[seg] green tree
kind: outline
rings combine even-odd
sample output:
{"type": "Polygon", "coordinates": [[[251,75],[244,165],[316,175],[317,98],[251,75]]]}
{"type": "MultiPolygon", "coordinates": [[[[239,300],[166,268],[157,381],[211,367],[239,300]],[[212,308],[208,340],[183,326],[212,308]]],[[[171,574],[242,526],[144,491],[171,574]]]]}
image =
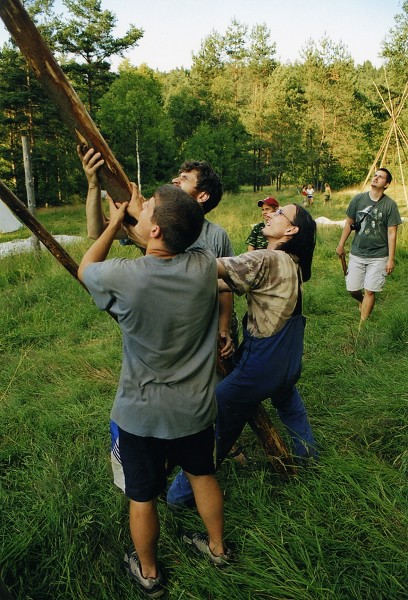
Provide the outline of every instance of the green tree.
{"type": "Polygon", "coordinates": [[[277,66],[277,62],[275,58],[276,50],[276,43],[270,40],[271,33],[265,24],[257,24],[252,29],[250,35],[250,44],[248,56],[248,64],[250,72],[256,77],[258,81],[267,79],[273,72],[277,66]]]}
{"type": "MultiPolygon", "coordinates": [[[[30,140],[35,191],[38,204],[67,202],[72,194],[77,191],[83,181],[75,151],[75,142],[62,123],[57,111],[28,67],[26,62],[11,40],[0,52],[0,129],[3,141],[0,145],[0,167],[3,178],[8,181],[21,197],[25,198],[25,188],[21,144],[21,132],[27,134],[30,140]]],[[[84,100],[93,107],[102,92],[106,91],[115,75],[110,72],[109,57],[123,52],[134,45],[143,33],[132,26],[124,37],[116,39],[111,35],[116,18],[108,11],[101,11],[100,2],[89,0],[78,2],[67,0],[66,5],[75,15],[71,21],[65,22],[53,12],[54,0],[34,0],[25,2],[26,7],[52,51],[58,56],[58,51],[64,50],[66,62],[63,68],[84,100]]]]}
{"type": "Polygon", "coordinates": [[[223,38],[219,33],[213,32],[203,40],[200,50],[195,56],[193,53],[193,59],[192,76],[197,78],[201,84],[206,84],[210,85],[211,79],[220,74],[224,67],[222,55],[223,45],[223,38]]]}
{"type": "MultiPolygon", "coordinates": [[[[406,0],[402,4],[402,12],[395,16],[395,27],[391,29],[389,34],[382,44],[382,55],[386,60],[386,72],[387,78],[380,90],[388,106],[397,117],[398,128],[391,138],[387,161],[391,169],[398,172],[402,162],[405,166],[404,179],[408,178],[407,169],[407,138],[406,133],[408,129],[408,43],[408,1],[406,0]]],[[[385,110],[385,128],[388,133],[391,123],[389,115],[385,110]]]]}
{"type": "Polygon", "coordinates": [[[310,41],[302,53],[305,59],[303,66],[305,96],[307,103],[305,116],[306,120],[304,143],[307,154],[307,164],[304,173],[304,178],[311,182],[318,189],[324,180],[333,182],[334,172],[338,172],[338,163],[343,166],[345,178],[356,181],[363,175],[358,167],[361,158],[360,133],[356,125],[358,121],[356,111],[357,107],[354,100],[356,73],[354,63],[345,45],[333,43],[328,37],[324,37],[317,43],[310,41]]]}
{"type": "Polygon", "coordinates": [[[175,145],[171,121],[163,108],[162,90],[160,82],[152,70],[145,66],[139,68],[131,67],[126,61],[119,70],[119,75],[101,101],[101,107],[97,117],[112,149],[127,172],[130,178],[136,181],[140,171],[140,179],[143,185],[153,186],[158,182],[167,181],[175,169],[175,145]]]}
{"type": "Polygon", "coordinates": [[[304,133],[306,107],[305,94],[301,81],[299,70],[297,66],[280,65],[274,72],[270,79],[266,92],[267,102],[265,106],[265,129],[268,133],[269,144],[266,150],[265,164],[263,174],[268,184],[275,183],[277,191],[280,191],[284,180],[300,183],[303,166],[305,162],[304,133]]]}
{"type": "Polygon", "coordinates": [[[23,56],[9,44],[5,44],[0,52],[0,128],[2,135],[2,143],[0,143],[0,169],[1,177],[10,184],[20,198],[24,199],[26,194],[21,139],[23,133],[29,137],[30,144],[33,178],[36,201],[39,206],[47,202],[55,204],[66,201],[70,192],[67,182],[77,160],[74,155],[74,143],[60,119],[57,110],[45,94],[42,88],[29,69],[23,56]],[[72,150],[71,154],[66,150],[71,146],[72,150]]]}
{"type": "Polygon", "coordinates": [[[71,78],[77,91],[81,94],[88,107],[90,113],[93,117],[98,106],[99,100],[115,77],[111,70],[109,59],[115,56],[123,56],[124,52],[134,47],[143,35],[143,31],[131,24],[125,35],[119,38],[113,36],[112,32],[116,22],[116,18],[112,11],[101,9],[101,0],[62,0],[72,16],[68,21],[61,21],[56,37],[59,51],[65,56],[64,69],[71,78]]]}
{"type": "Polygon", "coordinates": [[[250,31],[248,26],[233,19],[223,35],[216,32],[205,39],[200,51],[193,59],[191,74],[195,96],[205,100],[211,107],[213,125],[220,125],[224,128],[233,123],[245,132],[245,145],[249,154],[245,160],[245,174],[242,169],[237,169],[240,173],[239,180],[253,183],[255,190],[262,184],[262,174],[269,144],[268,139],[269,132],[265,129],[265,114],[264,107],[266,99],[265,91],[270,77],[277,64],[274,58],[277,46],[270,41],[270,32],[264,24],[254,26],[250,31]]]}
{"type": "Polygon", "coordinates": [[[271,134],[266,117],[266,109],[268,102],[268,87],[270,79],[277,65],[274,56],[276,49],[276,44],[270,42],[270,30],[263,24],[253,26],[247,43],[249,44],[246,63],[243,74],[238,105],[238,113],[250,137],[251,169],[247,172],[251,179],[247,182],[252,184],[254,191],[259,191],[270,176],[270,138],[271,134]]]}
{"type": "Polygon", "coordinates": [[[24,171],[23,173],[21,142],[21,131],[29,129],[30,120],[27,108],[29,103],[27,91],[27,83],[26,64],[21,55],[9,44],[5,44],[0,51],[0,128],[1,132],[0,153],[1,159],[0,168],[1,178],[14,188],[19,196],[23,193],[24,171]]]}
{"type": "Polygon", "coordinates": [[[395,27],[391,29],[388,36],[382,43],[382,55],[388,62],[389,66],[395,75],[400,74],[400,85],[405,86],[407,80],[408,64],[408,1],[406,0],[402,4],[402,12],[395,16],[395,27]]]}
{"type": "Polygon", "coordinates": [[[184,154],[183,159],[190,160],[207,160],[220,176],[223,183],[224,190],[234,192],[238,191],[244,175],[246,155],[246,134],[244,128],[238,122],[234,124],[228,123],[219,123],[216,127],[206,123],[201,124],[187,142],[184,148],[184,154]]]}
{"type": "MultiPolygon", "coordinates": [[[[38,205],[48,202],[62,202],[66,195],[67,174],[72,171],[72,164],[67,155],[67,131],[61,124],[56,110],[33,74],[21,53],[17,49],[12,39],[0,51],[0,125],[4,142],[0,148],[2,177],[15,189],[18,196],[24,199],[26,194],[21,144],[21,137],[23,133],[29,137],[35,194],[38,205]]],[[[59,21],[53,13],[53,0],[36,0],[25,3],[26,7],[49,46],[53,48],[53,37],[59,21]]]]}
{"type": "Polygon", "coordinates": [[[167,106],[167,113],[172,121],[175,138],[179,149],[179,153],[183,153],[183,148],[186,142],[195,132],[201,123],[210,121],[211,117],[211,110],[207,103],[203,102],[193,94],[190,87],[186,87],[170,97],[167,106]]]}

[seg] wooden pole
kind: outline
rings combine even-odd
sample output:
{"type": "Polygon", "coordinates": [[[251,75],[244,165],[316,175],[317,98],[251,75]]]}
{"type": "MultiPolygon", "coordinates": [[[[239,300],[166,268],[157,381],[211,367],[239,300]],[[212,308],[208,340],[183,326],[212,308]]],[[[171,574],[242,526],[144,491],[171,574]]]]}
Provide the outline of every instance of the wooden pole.
{"type": "Polygon", "coordinates": [[[347,266],[345,254],[343,254],[339,256],[341,263],[342,268],[344,276],[346,277],[347,275],[347,266]]]}
{"type": "MultiPolygon", "coordinates": [[[[27,198],[27,203],[29,212],[34,216],[36,211],[35,197],[33,180],[31,167],[30,152],[29,144],[28,139],[26,135],[22,135],[23,160],[24,164],[25,178],[27,198]]],[[[35,234],[32,234],[31,239],[32,244],[33,248],[36,252],[40,252],[40,247],[39,240],[35,234]]]]}
{"type": "Polygon", "coordinates": [[[30,230],[44,245],[62,265],[85,289],[87,289],[77,277],[78,266],[66,251],[44,227],[28,209],[22,201],[18,199],[10,189],[0,179],[0,198],[16,216],[22,222],[27,226],[30,230]]]}
{"type": "Polygon", "coordinates": [[[58,107],[63,121],[79,143],[85,147],[92,147],[101,153],[105,161],[98,174],[103,188],[107,190],[112,199],[118,202],[131,199],[131,188],[129,180],[104,139],[97,128],[88,112],[69,82],[53,55],[28,14],[19,0],[0,0],[0,16],[32,69],[52,100],[58,107]]]}
{"type": "Polygon", "coordinates": [[[278,432],[271,421],[262,403],[260,403],[256,409],[253,415],[248,421],[249,425],[257,436],[266,453],[267,458],[275,471],[287,475],[296,473],[296,468],[286,446],[278,432]]]}
{"type": "MultiPolygon", "coordinates": [[[[381,100],[391,119],[391,123],[385,139],[382,143],[385,147],[382,158],[382,162],[384,165],[390,142],[393,132],[395,137],[395,141],[399,164],[401,179],[406,204],[408,207],[408,196],[405,181],[401,155],[400,150],[400,138],[408,149],[408,141],[406,136],[398,124],[398,119],[406,102],[408,95],[408,81],[405,85],[403,92],[399,101],[399,105],[395,107],[392,100],[386,72],[384,67],[385,80],[387,87],[389,104],[388,106],[377,85],[373,82],[377,92],[381,100]]],[[[369,174],[366,181],[368,180],[370,173],[369,174]]]]}

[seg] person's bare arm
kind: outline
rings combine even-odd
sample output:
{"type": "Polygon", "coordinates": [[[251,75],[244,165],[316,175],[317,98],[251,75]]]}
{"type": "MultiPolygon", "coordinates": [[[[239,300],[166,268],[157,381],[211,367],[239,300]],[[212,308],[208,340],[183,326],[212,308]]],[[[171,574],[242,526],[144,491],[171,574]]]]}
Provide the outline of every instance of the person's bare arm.
{"type": "Polygon", "coordinates": [[[222,279],[223,275],[226,276],[226,272],[224,267],[217,259],[217,268],[219,280],[218,279],[219,297],[219,307],[220,311],[219,318],[219,335],[224,343],[222,348],[221,355],[223,358],[227,358],[234,352],[234,346],[230,335],[233,304],[233,298],[232,291],[226,283],[222,279]]]}
{"type": "MultiPolygon", "coordinates": [[[[109,220],[104,214],[102,206],[102,200],[101,189],[97,173],[98,170],[104,163],[101,153],[97,152],[92,148],[83,153],[80,146],[77,146],[77,152],[82,164],[88,183],[88,190],[86,204],[87,233],[89,238],[96,239],[100,236],[109,224],[109,220]]],[[[137,220],[138,220],[144,199],[141,195],[136,185],[132,183],[132,195],[131,199],[127,205],[127,212],[137,220]]],[[[123,226],[117,232],[116,239],[126,239],[129,235],[123,226]]]]}
{"type": "Polygon", "coordinates": [[[231,323],[233,307],[233,296],[230,289],[230,293],[219,293],[219,327],[218,332],[222,342],[221,356],[224,358],[228,358],[234,351],[234,345],[230,334],[231,328],[231,323]]]}
{"type": "Polygon", "coordinates": [[[397,236],[397,232],[398,226],[390,226],[387,228],[388,244],[388,260],[386,266],[386,274],[388,275],[392,273],[395,267],[395,256],[397,236]]]}
{"type": "Polygon", "coordinates": [[[218,278],[221,279],[225,279],[227,276],[226,270],[224,266],[221,261],[217,259],[217,266],[218,278]]]}
{"type": "Polygon", "coordinates": [[[339,256],[345,255],[345,251],[344,246],[346,242],[352,231],[350,226],[354,221],[350,217],[346,217],[346,222],[343,229],[342,233],[336,252],[339,256]]]}
{"type": "Polygon", "coordinates": [[[98,169],[103,165],[104,161],[100,153],[96,153],[92,147],[84,153],[79,145],[77,147],[77,153],[82,163],[82,166],[88,182],[88,191],[86,201],[86,208],[87,230],[88,237],[92,239],[97,239],[105,229],[107,227],[108,221],[103,213],[101,193],[101,189],[97,174],[98,169]]]}
{"type": "Polygon", "coordinates": [[[123,220],[127,207],[127,202],[115,205],[112,199],[108,198],[110,210],[110,217],[108,225],[102,233],[84,255],[78,269],[78,277],[83,283],[84,272],[87,266],[94,263],[104,261],[108,254],[112,244],[116,237],[116,235],[122,225],[123,220]]]}

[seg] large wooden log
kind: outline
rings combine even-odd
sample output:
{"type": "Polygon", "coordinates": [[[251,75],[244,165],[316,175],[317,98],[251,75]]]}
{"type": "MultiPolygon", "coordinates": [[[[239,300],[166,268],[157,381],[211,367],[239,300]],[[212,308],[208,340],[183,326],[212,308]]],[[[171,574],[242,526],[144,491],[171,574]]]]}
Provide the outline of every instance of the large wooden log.
{"type": "Polygon", "coordinates": [[[344,276],[346,277],[347,275],[347,269],[348,271],[346,260],[345,254],[343,254],[339,256],[340,260],[341,260],[341,264],[344,276]]]}
{"type": "Polygon", "coordinates": [[[111,197],[116,201],[130,200],[131,188],[130,183],[122,168],[97,128],[88,112],[52,54],[49,48],[19,0],[0,0],[0,16],[30,66],[52,100],[60,110],[60,116],[75,137],[78,143],[94,148],[102,154],[105,162],[99,171],[102,188],[107,190],[111,197]]]}
{"type": "Polygon", "coordinates": [[[297,469],[294,463],[286,445],[271,421],[264,407],[261,402],[258,406],[252,417],[247,421],[258,438],[265,451],[268,460],[275,471],[286,475],[295,474],[297,469]]]}

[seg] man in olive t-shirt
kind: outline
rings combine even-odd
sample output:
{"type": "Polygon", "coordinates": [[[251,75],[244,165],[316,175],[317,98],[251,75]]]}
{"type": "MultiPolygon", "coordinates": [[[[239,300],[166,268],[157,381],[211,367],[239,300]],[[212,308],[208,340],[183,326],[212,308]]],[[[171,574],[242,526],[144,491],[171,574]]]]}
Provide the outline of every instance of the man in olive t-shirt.
{"type": "Polygon", "coordinates": [[[358,301],[361,315],[360,323],[368,319],[374,307],[375,301],[375,293],[381,291],[385,281],[385,277],[393,272],[395,267],[395,254],[398,225],[402,222],[396,203],[384,193],[392,181],[391,173],[386,168],[379,168],[372,178],[370,191],[356,195],[352,200],[347,210],[347,219],[336,252],[340,257],[345,255],[344,245],[352,231],[355,231],[350,253],[348,271],[346,279],[346,286],[352,297],[358,301]]]}

